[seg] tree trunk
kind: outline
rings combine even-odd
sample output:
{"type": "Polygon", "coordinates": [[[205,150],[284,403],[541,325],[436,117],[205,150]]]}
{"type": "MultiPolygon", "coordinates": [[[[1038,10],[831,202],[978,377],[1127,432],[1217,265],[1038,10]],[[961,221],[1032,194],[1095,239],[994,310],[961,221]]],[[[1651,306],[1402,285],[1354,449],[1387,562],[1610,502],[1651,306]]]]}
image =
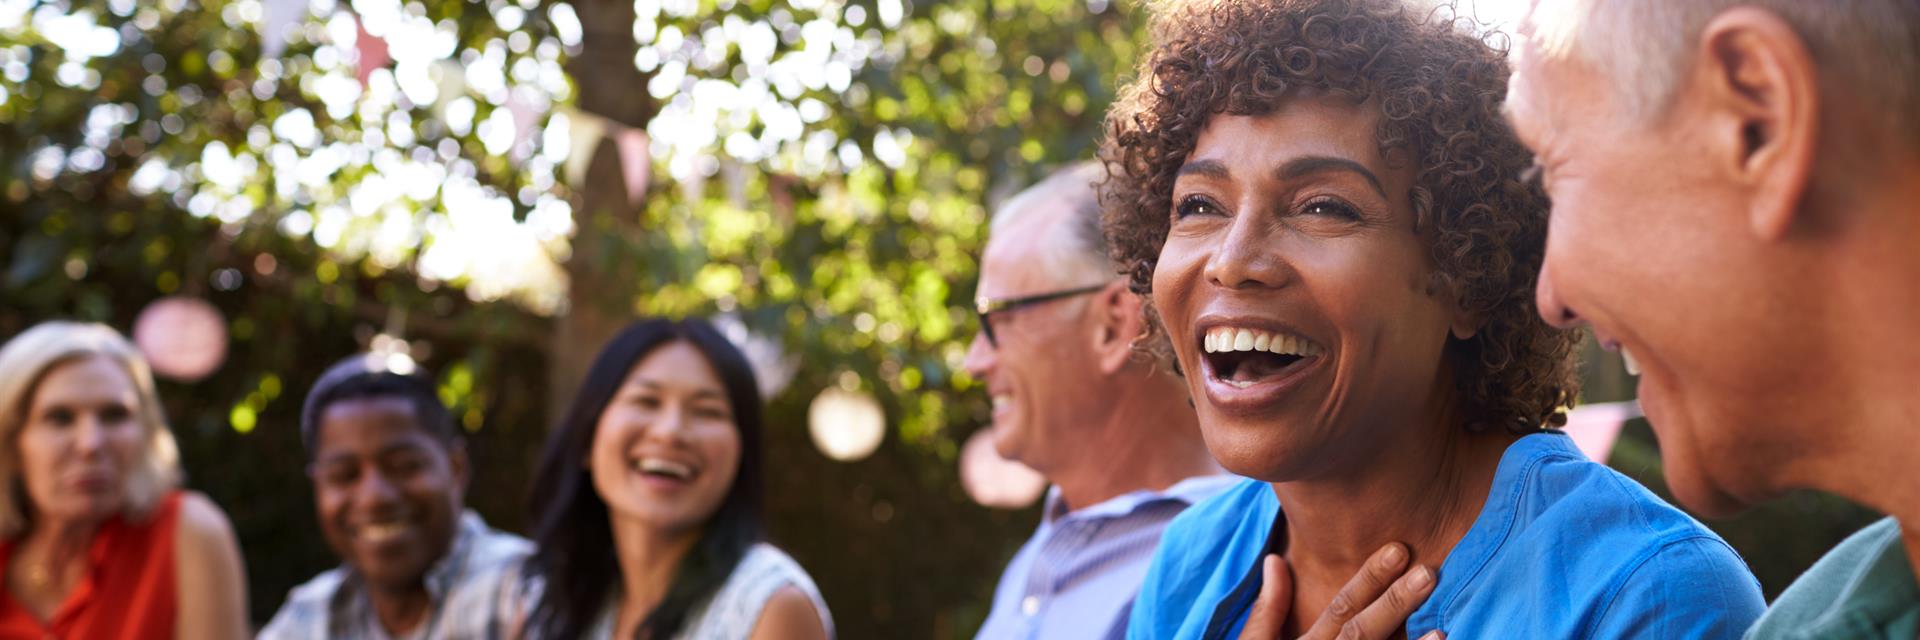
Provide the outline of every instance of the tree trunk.
{"type": "MultiPolygon", "coordinates": [[[[549,424],[558,424],[599,348],[632,319],[636,293],[631,275],[620,272],[617,247],[633,242],[639,233],[637,201],[644,201],[645,193],[630,197],[622,179],[621,160],[612,138],[604,138],[589,149],[576,149],[573,153],[592,153],[584,184],[573,184],[576,231],[566,268],[569,280],[568,307],[554,325],[549,396],[549,424]]],[[[581,49],[567,66],[576,86],[578,109],[622,127],[644,128],[659,108],[645,89],[651,74],[642,73],[632,64],[638,46],[631,35],[635,18],[633,3],[627,0],[578,0],[572,3],[583,27],[581,49]]]]}

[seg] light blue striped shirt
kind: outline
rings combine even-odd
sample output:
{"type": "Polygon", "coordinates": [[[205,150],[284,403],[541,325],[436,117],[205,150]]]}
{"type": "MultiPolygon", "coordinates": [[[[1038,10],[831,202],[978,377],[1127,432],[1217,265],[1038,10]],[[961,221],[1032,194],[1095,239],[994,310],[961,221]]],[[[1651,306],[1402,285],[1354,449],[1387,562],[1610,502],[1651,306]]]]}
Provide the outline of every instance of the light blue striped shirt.
{"type": "Polygon", "coordinates": [[[1239,478],[1227,474],[1188,478],[1163,491],[1136,491],[1069,513],[1056,485],[1048,491],[1039,528],[1011,560],[996,588],[992,610],[977,637],[981,640],[1100,638],[1123,638],[1130,609],[1164,529],[1173,518],[1189,506],[1230,488],[1239,478]]]}

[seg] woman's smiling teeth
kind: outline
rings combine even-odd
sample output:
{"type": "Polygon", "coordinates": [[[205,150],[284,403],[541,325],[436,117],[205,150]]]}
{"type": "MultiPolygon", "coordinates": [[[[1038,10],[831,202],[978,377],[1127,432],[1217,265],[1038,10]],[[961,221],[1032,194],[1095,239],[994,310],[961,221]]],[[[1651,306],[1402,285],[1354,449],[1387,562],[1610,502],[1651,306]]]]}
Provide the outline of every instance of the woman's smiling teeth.
{"type": "Polygon", "coordinates": [[[632,470],[645,474],[667,477],[678,480],[689,480],[695,475],[695,469],[690,465],[660,458],[642,457],[634,460],[630,463],[632,470]]]}
{"type": "Polygon", "coordinates": [[[1323,354],[1325,349],[1303,337],[1251,328],[1216,327],[1206,331],[1203,337],[1204,353],[1215,377],[1236,388],[1246,388],[1263,378],[1273,375],[1300,361],[1323,354]]]}
{"type": "Polygon", "coordinates": [[[1244,328],[1219,327],[1208,330],[1203,339],[1206,353],[1218,353],[1242,351],[1256,351],[1304,357],[1320,355],[1323,351],[1319,346],[1301,337],[1244,328]]]}

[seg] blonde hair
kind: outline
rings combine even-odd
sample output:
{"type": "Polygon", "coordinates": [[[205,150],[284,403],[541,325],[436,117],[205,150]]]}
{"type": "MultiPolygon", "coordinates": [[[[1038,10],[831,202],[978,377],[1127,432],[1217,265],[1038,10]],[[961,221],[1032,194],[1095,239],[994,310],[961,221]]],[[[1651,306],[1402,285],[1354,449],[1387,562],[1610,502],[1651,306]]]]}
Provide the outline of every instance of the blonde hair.
{"type": "Polygon", "coordinates": [[[104,357],[120,366],[133,382],[139,401],[133,412],[145,431],[145,444],[136,463],[125,477],[123,513],[136,517],[148,514],[179,481],[178,449],[166,423],[148,364],[132,344],[114,330],[102,324],[54,321],[36,325],[0,347],[0,539],[14,539],[31,528],[31,505],[24,488],[17,441],[40,381],[57,366],[92,357],[104,357]]]}
{"type": "Polygon", "coordinates": [[[1644,121],[1665,111],[1694,60],[1699,33],[1717,14],[1737,6],[1750,6],[1769,11],[1791,25],[1821,68],[1823,93],[1845,92],[1858,96],[1880,115],[1885,130],[1901,132],[1911,144],[1920,145],[1920,129],[1908,117],[1920,109],[1920,2],[1909,0],[1537,0],[1519,29],[1534,51],[1549,59],[1575,59],[1607,75],[1628,116],[1644,121]]]}

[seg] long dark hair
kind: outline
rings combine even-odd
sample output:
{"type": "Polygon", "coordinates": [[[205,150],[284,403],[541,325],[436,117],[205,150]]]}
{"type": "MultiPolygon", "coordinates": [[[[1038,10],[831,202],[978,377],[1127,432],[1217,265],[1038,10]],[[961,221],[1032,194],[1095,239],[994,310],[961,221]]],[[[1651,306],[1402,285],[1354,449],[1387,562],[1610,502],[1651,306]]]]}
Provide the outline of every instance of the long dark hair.
{"type": "Polygon", "coordinates": [[[550,436],[531,495],[536,551],[529,560],[530,574],[545,582],[527,623],[530,638],[577,638],[592,625],[618,583],[618,565],[607,506],[593,487],[589,471],[580,462],[588,457],[599,419],[633,368],[652,350],[679,339],[701,351],[717,373],[730,401],[741,444],[738,471],[716,514],[706,523],[701,538],[680,564],[663,600],[644,618],[638,634],[653,638],[671,637],[685,622],[691,608],[716,592],[751,546],[762,539],[763,487],[761,465],[762,403],[752,371],[744,355],[707,321],[693,317],[678,321],[663,319],[642,320],[623,329],[599,352],[562,421],[550,436]]]}

